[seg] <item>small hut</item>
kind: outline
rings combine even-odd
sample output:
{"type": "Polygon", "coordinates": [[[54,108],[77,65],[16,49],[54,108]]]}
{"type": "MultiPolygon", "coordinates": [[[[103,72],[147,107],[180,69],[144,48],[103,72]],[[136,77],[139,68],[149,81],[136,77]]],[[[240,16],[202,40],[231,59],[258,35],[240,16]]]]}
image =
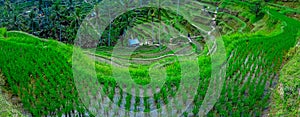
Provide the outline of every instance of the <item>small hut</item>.
{"type": "Polygon", "coordinates": [[[138,39],[136,38],[134,39],[128,39],[128,46],[131,47],[136,47],[140,45],[140,43],[138,39]]]}

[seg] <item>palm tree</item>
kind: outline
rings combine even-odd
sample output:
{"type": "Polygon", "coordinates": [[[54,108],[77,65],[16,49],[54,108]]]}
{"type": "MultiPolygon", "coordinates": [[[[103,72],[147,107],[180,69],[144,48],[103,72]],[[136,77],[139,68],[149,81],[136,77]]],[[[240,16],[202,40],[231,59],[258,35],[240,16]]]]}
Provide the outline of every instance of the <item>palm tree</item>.
{"type": "Polygon", "coordinates": [[[20,30],[20,26],[21,22],[19,16],[20,15],[15,15],[14,18],[13,23],[14,21],[14,27],[18,30],[20,30]]]}
{"type": "Polygon", "coordinates": [[[39,10],[42,10],[43,6],[43,0],[39,0],[39,10]]]}
{"type": "Polygon", "coordinates": [[[109,19],[110,24],[109,22],[109,29],[108,40],[109,41],[107,42],[109,47],[111,44],[111,26],[112,26],[111,22],[112,18],[111,17],[111,12],[109,7],[108,11],[109,19]]]}
{"type": "Polygon", "coordinates": [[[74,38],[75,39],[77,31],[79,27],[79,25],[82,15],[82,9],[80,8],[75,8],[74,9],[72,0],[71,1],[69,6],[64,14],[65,15],[67,20],[64,20],[69,24],[65,27],[66,29],[66,35],[65,33],[64,37],[66,40],[67,38],[69,43],[73,43],[74,38]],[[66,15],[67,14],[69,15],[66,15]]]}
{"type": "Polygon", "coordinates": [[[29,14],[29,22],[31,29],[32,33],[36,32],[35,31],[35,17],[36,17],[34,12],[32,10],[29,14]]]}
{"type": "Polygon", "coordinates": [[[128,21],[127,16],[128,15],[121,15],[118,20],[120,22],[115,22],[118,24],[115,24],[119,26],[119,30],[120,34],[119,32],[119,37],[121,41],[121,45],[124,46],[124,41],[125,37],[124,36],[126,32],[127,31],[125,31],[127,27],[127,21],[128,23],[127,19],[128,21]]]}
{"type": "Polygon", "coordinates": [[[151,15],[151,19],[152,27],[152,43],[154,43],[154,21],[155,13],[155,9],[153,7],[152,11],[153,11],[151,15]]]}
{"type": "MultiPolygon", "coordinates": [[[[161,8],[160,4],[161,6],[161,1],[159,0],[158,16],[159,22],[160,24],[161,22],[161,8]]],[[[160,35],[161,27],[161,25],[159,25],[159,34],[158,32],[159,36],[158,39],[159,43],[159,47],[161,51],[161,42],[160,37],[161,33],[160,35]]]]}
{"type": "Polygon", "coordinates": [[[54,12],[52,15],[51,13],[52,17],[53,25],[52,29],[53,28],[52,30],[54,30],[54,34],[55,32],[57,38],[59,38],[59,41],[62,41],[62,34],[61,36],[62,29],[61,29],[62,27],[60,19],[61,21],[61,14],[60,16],[61,12],[61,9],[59,5],[60,1],[61,0],[57,0],[54,4],[53,9],[52,7],[52,12],[54,12]],[[59,29],[59,33],[57,35],[57,29],[59,29]]]}
{"type": "Polygon", "coordinates": [[[5,0],[5,4],[4,2],[5,6],[5,8],[8,13],[9,14],[7,14],[9,18],[11,13],[11,12],[13,9],[11,5],[11,4],[10,0],[5,0]]]}

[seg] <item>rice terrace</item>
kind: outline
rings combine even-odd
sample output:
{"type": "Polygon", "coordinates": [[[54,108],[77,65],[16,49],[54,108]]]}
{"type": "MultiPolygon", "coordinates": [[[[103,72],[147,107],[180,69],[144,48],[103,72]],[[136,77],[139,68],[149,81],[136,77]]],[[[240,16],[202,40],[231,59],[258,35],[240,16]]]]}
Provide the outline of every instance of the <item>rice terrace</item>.
{"type": "Polygon", "coordinates": [[[259,116],[268,117],[300,117],[300,0],[294,0],[0,0],[0,117],[41,117],[51,116],[68,117],[116,117],[120,116],[133,117],[174,117],[178,116],[189,117],[199,116],[220,117],[232,116],[237,117],[259,116]]]}

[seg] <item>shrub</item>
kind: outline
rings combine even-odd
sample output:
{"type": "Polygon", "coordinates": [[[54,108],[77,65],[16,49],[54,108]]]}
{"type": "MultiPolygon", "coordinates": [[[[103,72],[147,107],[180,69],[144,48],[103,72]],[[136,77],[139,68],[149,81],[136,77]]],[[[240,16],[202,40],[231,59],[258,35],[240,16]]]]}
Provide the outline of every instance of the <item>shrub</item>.
{"type": "Polygon", "coordinates": [[[7,29],[5,28],[0,28],[0,37],[6,37],[7,35],[7,29]]]}

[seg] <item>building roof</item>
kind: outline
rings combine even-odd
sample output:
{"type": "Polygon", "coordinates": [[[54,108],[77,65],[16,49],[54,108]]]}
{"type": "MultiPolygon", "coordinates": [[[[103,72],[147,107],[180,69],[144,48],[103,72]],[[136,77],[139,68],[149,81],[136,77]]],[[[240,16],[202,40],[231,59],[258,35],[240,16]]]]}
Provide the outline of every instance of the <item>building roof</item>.
{"type": "Polygon", "coordinates": [[[129,46],[130,45],[135,45],[140,43],[138,39],[128,39],[129,46]]]}

